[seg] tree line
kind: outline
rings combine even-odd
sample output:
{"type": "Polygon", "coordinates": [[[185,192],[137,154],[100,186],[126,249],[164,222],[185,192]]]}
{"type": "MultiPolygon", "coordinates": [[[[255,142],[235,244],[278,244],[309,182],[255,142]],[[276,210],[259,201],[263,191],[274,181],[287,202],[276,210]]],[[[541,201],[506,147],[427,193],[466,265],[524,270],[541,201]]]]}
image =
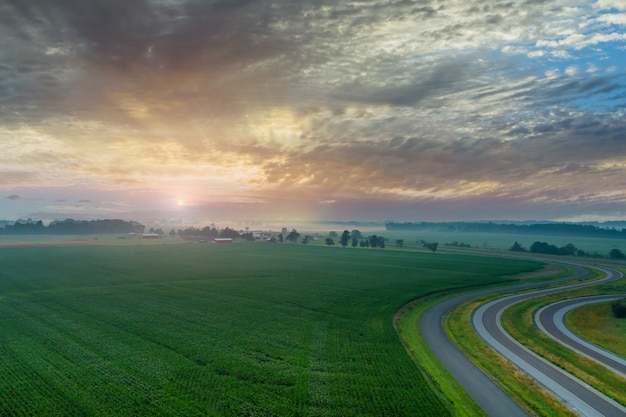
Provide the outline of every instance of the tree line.
{"type": "MultiPolygon", "coordinates": [[[[373,235],[365,237],[359,230],[356,229],[351,231],[344,230],[341,235],[333,231],[329,232],[328,236],[324,239],[324,243],[329,246],[333,246],[338,243],[344,248],[348,246],[368,248],[385,248],[386,240],[383,236],[373,235]]],[[[306,235],[302,236],[296,229],[292,229],[288,234],[285,230],[280,234],[278,236],[278,242],[288,241],[292,243],[298,243],[299,240],[302,244],[307,244],[315,238],[310,235],[306,235]]]]}
{"type": "MultiPolygon", "coordinates": [[[[571,256],[592,257],[599,258],[604,256],[597,253],[589,253],[577,248],[571,243],[565,245],[560,247],[546,242],[536,241],[530,246],[529,251],[532,253],[546,254],[564,256],[571,256]]],[[[609,253],[607,257],[611,259],[620,260],[626,259],[626,255],[619,249],[613,248],[609,253]]],[[[524,252],[528,251],[517,241],[510,247],[509,251],[520,252],[524,252]]]]}
{"type": "Polygon", "coordinates": [[[145,226],[137,222],[118,219],[88,220],[82,220],[67,219],[51,221],[46,227],[41,220],[37,221],[17,221],[12,224],[6,222],[4,227],[0,228],[0,234],[11,235],[32,235],[43,234],[57,235],[61,234],[68,235],[100,234],[119,233],[143,233],[145,226]]]}
{"type": "Polygon", "coordinates": [[[569,223],[545,223],[523,224],[484,222],[486,223],[474,222],[444,222],[440,223],[424,222],[415,223],[407,222],[400,223],[394,222],[390,222],[385,224],[386,229],[392,231],[429,231],[452,232],[472,232],[495,233],[528,234],[543,234],[566,235],[588,237],[626,238],[626,228],[619,229],[613,228],[604,228],[592,225],[569,223]]]}
{"type": "Polygon", "coordinates": [[[202,228],[189,227],[184,229],[179,229],[178,231],[170,230],[170,236],[178,235],[183,238],[189,239],[198,237],[203,238],[229,238],[233,239],[238,238],[252,238],[252,233],[241,233],[234,229],[227,227],[219,229],[213,225],[211,226],[206,226],[202,228]]]}

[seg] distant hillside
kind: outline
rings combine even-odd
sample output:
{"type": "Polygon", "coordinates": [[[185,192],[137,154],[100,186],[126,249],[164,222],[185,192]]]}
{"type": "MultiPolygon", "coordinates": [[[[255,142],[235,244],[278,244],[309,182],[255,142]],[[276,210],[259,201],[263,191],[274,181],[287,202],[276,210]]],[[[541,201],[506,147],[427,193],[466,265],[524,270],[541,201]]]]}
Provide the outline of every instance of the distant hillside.
{"type": "Polygon", "coordinates": [[[608,228],[590,224],[566,223],[552,223],[548,222],[544,223],[527,224],[519,223],[515,224],[511,223],[482,222],[447,222],[437,223],[423,222],[417,223],[405,222],[401,223],[393,222],[385,223],[386,230],[391,231],[430,231],[453,232],[472,232],[541,235],[578,236],[626,239],[626,228],[618,229],[614,227],[608,228]]]}

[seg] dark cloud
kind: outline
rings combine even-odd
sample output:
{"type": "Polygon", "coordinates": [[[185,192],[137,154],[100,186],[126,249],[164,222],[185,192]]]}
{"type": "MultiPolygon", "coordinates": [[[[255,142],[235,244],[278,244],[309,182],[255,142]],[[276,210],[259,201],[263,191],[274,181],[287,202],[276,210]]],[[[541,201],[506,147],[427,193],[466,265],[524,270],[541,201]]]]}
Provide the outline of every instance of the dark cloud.
{"type": "Polygon", "coordinates": [[[19,200],[23,198],[21,195],[16,194],[12,194],[8,196],[6,196],[7,199],[12,200],[19,200]]]}
{"type": "Polygon", "coordinates": [[[467,88],[471,88],[471,85],[463,85],[471,75],[471,63],[476,57],[446,58],[427,65],[417,66],[410,74],[405,74],[405,78],[397,83],[388,83],[382,86],[375,86],[369,85],[365,82],[356,81],[352,83],[341,87],[333,96],[339,100],[354,101],[376,104],[388,104],[398,106],[412,106],[420,104],[427,106],[438,105],[439,101],[428,103],[435,96],[444,96],[453,92],[460,92],[467,88]]]}

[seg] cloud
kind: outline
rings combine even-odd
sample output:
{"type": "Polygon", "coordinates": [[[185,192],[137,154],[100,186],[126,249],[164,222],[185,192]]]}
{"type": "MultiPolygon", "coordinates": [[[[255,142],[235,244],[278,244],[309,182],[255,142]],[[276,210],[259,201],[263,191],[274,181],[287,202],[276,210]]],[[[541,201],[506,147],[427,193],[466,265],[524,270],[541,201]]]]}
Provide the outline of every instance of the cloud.
{"type": "MultiPolygon", "coordinates": [[[[625,151],[622,143],[625,69],[617,57],[626,40],[620,29],[624,7],[614,0],[574,5],[563,0],[515,2],[444,1],[439,0],[325,4],[318,2],[222,0],[208,2],[163,0],[111,1],[11,0],[0,4],[0,137],[4,148],[0,161],[0,189],[13,195],[20,188],[68,188],[178,195],[181,189],[228,202],[276,199],[286,193],[314,204],[337,207],[360,198],[399,202],[473,198],[539,201],[577,199],[589,188],[619,187],[625,167],[609,163],[625,151]]],[[[88,203],[73,195],[65,199],[88,203]]]]}
{"type": "Polygon", "coordinates": [[[19,200],[23,198],[21,195],[17,194],[11,194],[11,195],[4,197],[10,200],[19,200]]]}

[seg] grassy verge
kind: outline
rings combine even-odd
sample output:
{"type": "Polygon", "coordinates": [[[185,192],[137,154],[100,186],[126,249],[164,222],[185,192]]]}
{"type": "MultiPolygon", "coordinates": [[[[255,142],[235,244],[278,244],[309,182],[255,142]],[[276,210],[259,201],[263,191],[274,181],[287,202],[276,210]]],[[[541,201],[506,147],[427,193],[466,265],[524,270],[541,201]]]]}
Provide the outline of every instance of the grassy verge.
{"type": "MultiPolygon", "coordinates": [[[[529,410],[545,411],[535,415],[556,416],[565,416],[574,415],[554,399],[514,366],[484,344],[467,323],[470,323],[471,312],[482,300],[474,300],[462,306],[446,319],[445,327],[449,337],[481,368],[491,375],[502,375],[497,380],[511,379],[508,384],[499,383],[501,388],[529,410]]],[[[394,322],[407,351],[424,373],[437,392],[441,392],[443,396],[449,400],[451,408],[455,416],[482,416],[484,412],[447,371],[428,347],[418,329],[421,316],[431,306],[451,295],[441,294],[421,299],[406,306],[398,313],[394,322]]],[[[548,265],[543,269],[524,274],[523,279],[527,281],[545,280],[549,278],[556,279],[568,275],[563,270],[552,265],[548,265]]]]}
{"type": "Polygon", "coordinates": [[[396,329],[409,355],[414,359],[417,366],[422,370],[428,381],[434,387],[433,391],[442,393],[442,401],[447,401],[451,410],[455,416],[464,417],[485,416],[484,412],[449,373],[426,344],[419,328],[420,318],[427,309],[446,298],[446,294],[421,299],[406,306],[398,313],[394,321],[396,329]]]}
{"type": "Polygon", "coordinates": [[[601,303],[584,306],[574,310],[566,316],[566,323],[570,329],[592,343],[602,347],[623,357],[626,357],[626,319],[618,319],[613,316],[611,309],[611,303],[601,303]]]}
{"type": "Polygon", "coordinates": [[[484,343],[469,324],[471,320],[471,315],[474,309],[490,299],[482,298],[463,304],[448,317],[445,324],[448,334],[461,350],[481,369],[488,375],[510,396],[530,413],[534,415],[547,417],[568,416],[575,416],[576,414],[570,411],[519,369],[484,343]]]}

